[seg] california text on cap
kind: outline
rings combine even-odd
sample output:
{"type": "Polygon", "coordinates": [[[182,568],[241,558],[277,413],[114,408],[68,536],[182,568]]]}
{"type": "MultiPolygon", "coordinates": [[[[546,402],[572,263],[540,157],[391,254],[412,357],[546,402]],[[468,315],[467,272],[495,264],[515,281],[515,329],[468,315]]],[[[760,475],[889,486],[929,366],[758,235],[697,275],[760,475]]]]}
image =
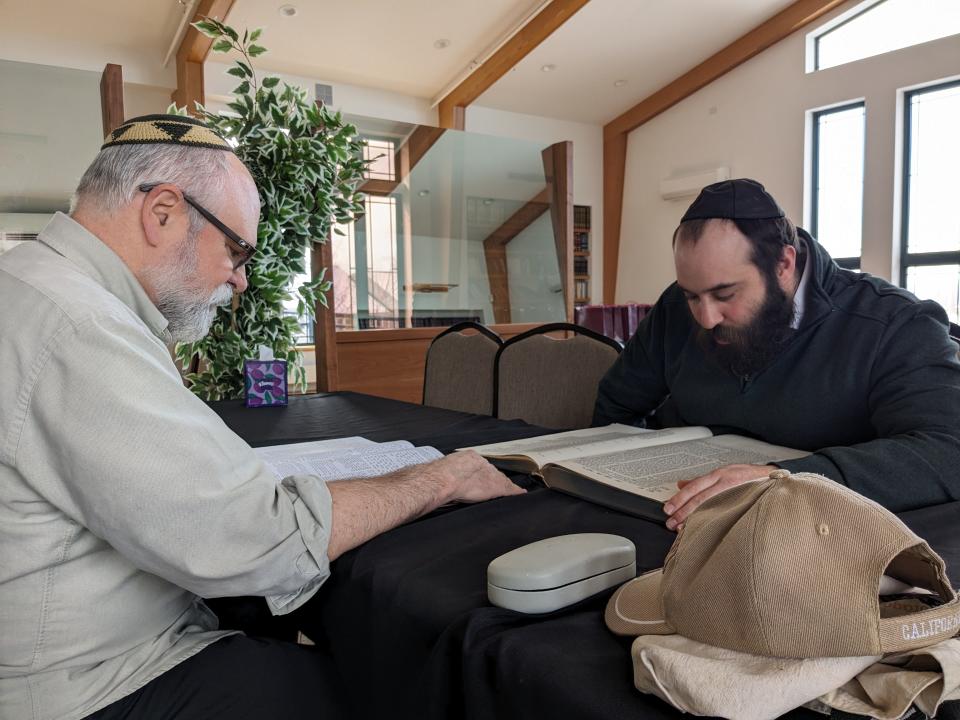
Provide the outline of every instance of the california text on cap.
{"type": "Polygon", "coordinates": [[[232,151],[231,147],[225,139],[200,120],[186,116],[161,114],[137,117],[126,121],[107,136],[100,150],[119,145],[142,144],[166,144],[232,151]]]}
{"type": "Polygon", "coordinates": [[[723,181],[704,187],[682,217],[681,222],[702,219],[726,219],[749,220],[775,219],[785,217],[784,211],[758,181],[743,178],[723,181]]]}
{"type": "Polygon", "coordinates": [[[626,635],[678,634],[714,646],[767,657],[806,658],[879,655],[923,647],[951,638],[960,631],[960,603],[947,578],[943,559],[888,510],[839,484],[817,475],[774,470],[767,479],[734,487],[711,498],[690,515],[665,560],[664,567],[630,581],[617,590],[606,607],[605,622],[613,632],[626,635]],[[881,603],[879,585],[884,574],[933,593],[881,603]]]}

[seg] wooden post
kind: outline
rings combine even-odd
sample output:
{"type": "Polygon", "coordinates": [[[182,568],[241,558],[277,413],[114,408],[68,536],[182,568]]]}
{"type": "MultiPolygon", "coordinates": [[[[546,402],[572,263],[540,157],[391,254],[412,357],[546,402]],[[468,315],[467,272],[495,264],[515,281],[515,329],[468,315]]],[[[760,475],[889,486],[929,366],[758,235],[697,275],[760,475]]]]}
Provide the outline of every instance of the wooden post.
{"type": "Polygon", "coordinates": [[[332,229],[326,243],[315,242],[313,246],[311,266],[311,276],[316,279],[326,267],[331,286],[327,294],[329,307],[324,307],[319,301],[314,309],[314,338],[317,390],[325,392],[335,391],[339,384],[339,373],[336,340],[335,313],[335,289],[333,285],[334,276],[332,254],[333,233],[332,229]]]}
{"type": "MultiPolygon", "coordinates": [[[[171,96],[172,101],[182,107],[186,107],[188,112],[195,113],[195,103],[205,104],[204,71],[204,63],[213,43],[212,39],[190,26],[184,36],[176,55],[177,71],[177,88],[171,96]]],[[[201,0],[197,7],[191,22],[196,22],[208,17],[224,21],[235,0],[201,0]]]]}
{"type": "Polygon", "coordinates": [[[106,137],[124,122],[124,111],[122,67],[116,64],[107,64],[102,74],[100,84],[101,109],[102,113],[103,136],[106,137]]]}
{"type": "Polygon", "coordinates": [[[542,155],[547,184],[550,191],[550,210],[561,284],[563,289],[565,313],[568,322],[573,322],[575,289],[573,267],[573,191],[572,187],[573,169],[573,158],[572,141],[563,141],[555,144],[543,150],[542,155]]]}

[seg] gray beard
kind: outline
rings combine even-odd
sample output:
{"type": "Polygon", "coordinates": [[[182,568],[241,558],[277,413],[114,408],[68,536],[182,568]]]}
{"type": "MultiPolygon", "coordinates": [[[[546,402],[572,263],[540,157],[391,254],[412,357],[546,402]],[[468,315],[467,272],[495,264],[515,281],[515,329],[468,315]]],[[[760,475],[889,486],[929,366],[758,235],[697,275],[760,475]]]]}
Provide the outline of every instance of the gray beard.
{"type": "Polygon", "coordinates": [[[208,297],[199,299],[195,279],[198,260],[196,237],[188,240],[184,252],[175,264],[164,268],[156,269],[147,275],[154,291],[155,305],[168,322],[167,329],[174,342],[195,342],[206,336],[214,320],[218,308],[231,302],[233,294],[233,287],[227,283],[219,287],[208,297]]]}

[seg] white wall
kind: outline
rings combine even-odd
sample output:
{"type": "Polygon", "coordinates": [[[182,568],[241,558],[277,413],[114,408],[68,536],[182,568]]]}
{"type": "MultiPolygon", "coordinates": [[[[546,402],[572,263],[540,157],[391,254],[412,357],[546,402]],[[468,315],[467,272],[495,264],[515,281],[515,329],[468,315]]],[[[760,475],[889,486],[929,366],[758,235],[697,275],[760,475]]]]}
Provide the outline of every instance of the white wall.
{"type": "Polygon", "coordinates": [[[466,113],[465,129],[469,131],[541,142],[546,146],[561,141],[573,141],[573,192],[575,204],[592,206],[592,242],[590,263],[591,279],[591,295],[593,302],[600,302],[602,295],[602,157],[603,143],[601,126],[537,116],[515,113],[478,106],[469,106],[466,113]]]}
{"type": "MultiPolygon", "coordinates": [[[[901,114],[898,90],[954,76],[960,73],[960,36],[954,36],[810,74],[805,73],[805,35],[820,23],[790,36],[632,132],[628,138],[616,302],[653,302],[675,277],[669,238],[692,198],[665,202],[659,195],[660,180],[718,166],[729,166],[732,177],[752,177],[762,182],[778,200],[790,218],[802,225],[809,221],[804,216],[805,136],[807,111],[862,98],[866,103],[866,143],[862,269],[887,278],[897,278],[895,249],[900,239],[895,209],[899,190],[897,147],[901,114]]],[[[857,3],[849,1],[828,17],[841,14],[857,3]]]]}

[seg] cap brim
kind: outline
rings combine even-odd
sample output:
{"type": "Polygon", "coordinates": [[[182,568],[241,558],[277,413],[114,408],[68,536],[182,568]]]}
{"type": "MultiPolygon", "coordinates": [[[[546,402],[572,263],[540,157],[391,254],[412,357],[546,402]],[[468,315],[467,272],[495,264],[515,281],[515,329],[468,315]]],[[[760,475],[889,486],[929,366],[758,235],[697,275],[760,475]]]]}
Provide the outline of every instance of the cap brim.
{"type": "Polygon", "coordinates": [[[661,598],[662,568],[640,576],[622,585],[609,600],[605,613],[605,623],[611,631],[618,634],[631,636],[672,634],[676,632],[666,620],[661,598]]]}

